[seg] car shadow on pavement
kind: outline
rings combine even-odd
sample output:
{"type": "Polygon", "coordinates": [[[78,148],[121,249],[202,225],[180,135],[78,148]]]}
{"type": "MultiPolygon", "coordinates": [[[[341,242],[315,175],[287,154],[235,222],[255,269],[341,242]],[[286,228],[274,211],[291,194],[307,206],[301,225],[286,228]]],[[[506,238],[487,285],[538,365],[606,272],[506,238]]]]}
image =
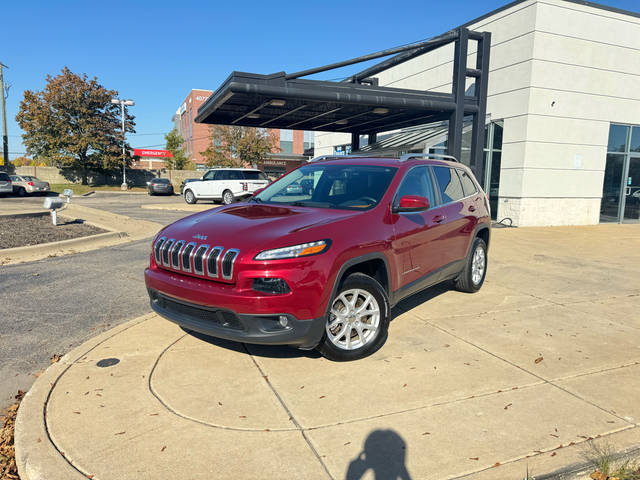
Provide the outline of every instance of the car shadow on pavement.
{"type": "Polygon", "coordinates": [[[301,357],[316,358],[322,357],[316,350],[302,350],[287,346],[271,345],[246,344],[212,337],[185,328],[181,328],[188,334],[198,339],[214,346],[238,352],[248,353],[255,356],[270,358],[297,358],[301,357]]]}
{"type": "MultiPolygon", "coordinates": [[[[363,449],[350,463],[346,473],[345,480],[359,480],[365,477],[368,471],[372,470],[374,479],[412,480],[405,463],[407,446],[405,441],[396,431],[390,430],[374,430],[367,437],[363,445],[363,449]]],[[[371,478],[369,474],[366,478],[371,478]]]]}

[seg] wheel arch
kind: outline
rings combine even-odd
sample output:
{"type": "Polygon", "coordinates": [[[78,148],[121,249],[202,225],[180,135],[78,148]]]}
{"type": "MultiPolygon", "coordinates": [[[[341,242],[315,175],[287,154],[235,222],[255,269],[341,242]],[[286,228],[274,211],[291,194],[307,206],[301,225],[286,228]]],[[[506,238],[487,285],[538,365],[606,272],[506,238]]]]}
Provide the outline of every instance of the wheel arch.
{"type": "Polygon", "coordinates": [[[331,301],[344,280],[352,273],[364,273],[380,283],[389,300],[391,289],[391,280],[389,267],[387,259],[382,253],[370,253],[347,260],[340,268],[336,276],[327,305],[325,314],[328,314],[331,305],[331,301]]]}

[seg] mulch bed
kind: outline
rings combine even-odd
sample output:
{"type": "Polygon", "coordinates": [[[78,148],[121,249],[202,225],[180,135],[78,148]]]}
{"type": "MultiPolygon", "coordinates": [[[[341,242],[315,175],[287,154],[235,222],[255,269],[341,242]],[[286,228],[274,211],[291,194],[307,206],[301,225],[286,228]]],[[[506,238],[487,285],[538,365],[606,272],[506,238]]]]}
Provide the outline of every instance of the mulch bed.
{"type": "Polygon", "coordinates": [[[0,249],[33,245],[88,236],[107,232],[105,230],[86,224],[78,220],[70,220],[59,215],[57,221],[58,225],[54,226],[49,215],[44,216],[26,217],[22,217],[0,216],[0,249]]]}
{"type": "Polygon", "coordinates": [[[9,480],[19,479],[15,460],[14,437],[14,429],[15,421],[19,405],[26,392],[18,391],[18,394],[15,396],[16,402],[6,409],[0,417],[0,479],[9,480]]]}

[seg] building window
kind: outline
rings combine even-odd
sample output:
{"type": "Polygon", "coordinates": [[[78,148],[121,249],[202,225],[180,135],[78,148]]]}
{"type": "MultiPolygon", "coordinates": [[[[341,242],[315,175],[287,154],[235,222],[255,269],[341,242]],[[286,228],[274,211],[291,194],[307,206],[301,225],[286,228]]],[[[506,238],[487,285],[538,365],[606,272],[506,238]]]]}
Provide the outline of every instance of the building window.
{"type": "Polygon", "coordinates": [[[616,124],[610,124],[600,212],[600,222],[640,222],[640,126],[616,124]]]}
{"type": "Polygon", "coordinates": [[[310,151],[313,152],[314,146],[314,141],[315,133],[310,131],[304,131],[303,137],[304,141],[303,148],[304,152],[310,151]]]}
{"type": "Polygon", "coordinates": [[[489,201],[491,209],[491,216],[493,220],[497,220],[497,212],[499,193],[502,148],[503,130],[503,121],[499,121],[491,122],[485,129],[485,144],[484,148],[485,170],[484,187],[485,191],[489,196],[489,201]]]}
{"type": "Polygon", "coordinates": [[[281,153],[289,154],[293,154],[293,130],[282,129],[284,130],[280,130],[280,145],[281,153]]]}

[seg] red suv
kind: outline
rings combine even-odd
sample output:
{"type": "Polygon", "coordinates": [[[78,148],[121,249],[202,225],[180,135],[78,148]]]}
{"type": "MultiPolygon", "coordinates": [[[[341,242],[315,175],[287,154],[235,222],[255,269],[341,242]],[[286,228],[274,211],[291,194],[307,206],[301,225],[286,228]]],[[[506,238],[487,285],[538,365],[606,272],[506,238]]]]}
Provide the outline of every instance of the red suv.
{"type": "Polygon", "coordinates": [[[490,230],[490,216],[488,199],[468,168],[461,164],[420,154],[401,158],[331,157],[312,161],[278,179],[244,203],[233,204],[192,215],[164,228],[155,238],[145,279],[153,310],[185,328],[216,337],[248,343],[289,345],[304,349],[316,348],[330,360],[354,360],[369,355],[381,347],[386,340],[391,307],[406,297],[442,281],[454,280],[457,289],[467,292],[479,291],[485,278],[490,230]],[[305,185],[303,189],[290,189],[290,185],[305,185]]]}

